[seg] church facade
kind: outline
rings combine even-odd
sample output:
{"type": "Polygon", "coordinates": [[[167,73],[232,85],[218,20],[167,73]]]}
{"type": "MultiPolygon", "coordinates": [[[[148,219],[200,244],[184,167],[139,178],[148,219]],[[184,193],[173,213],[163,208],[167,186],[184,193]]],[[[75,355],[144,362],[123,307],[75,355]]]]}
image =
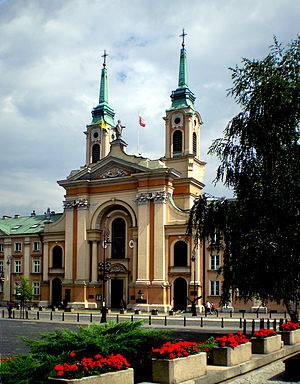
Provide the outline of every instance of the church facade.
{"type": "MultiPolygon", "coordinates": [[[[74,308],[100,308],[104,305],[110,308],[124,307],[146,311],[154,309],[165,313],[171,309],[184,311],[189,303],[187,298],[204,297],[195,303],[199,310],[204,300],[208,299],[218,305],[221,289],[221,281],[216,272],[222,262],[222,255],[215,253],[207,243],[195,247],[192,239],[186,237],[186,228],[190,210],[196,197],[200,195],[204,186],[203,181],[205,164],[200,158],[200,132],[202,120],[194,105],[195,97],[188,85],[186,49],[183,41],[180,54],[178,85],[171,95],[171,104],[164,117],[165,133],[165,156],[154,161],[141,156],[126,154],[127,145],[122,138],[122,123],[115,121],[115,112],[108,103],[106,53],[102,70],[98,105],[92,111],[92,122],[86,126],[85,134],[86,156],[85,165],[77,170],[73,170],[67,178],[57,182],[65,190],[64,211],[61,215],[48,211],[43,215],[37,215],[33,212],[30,217],[4,217],[0,221],[0,302],[4,303],[17,298],[14,287],[21,274],[30,279],[33,287],[33,303],[40,306],[59,306],[63,303],[74,308]]],[[[249,310],[253,303],[248,303],[249,310]]]]}

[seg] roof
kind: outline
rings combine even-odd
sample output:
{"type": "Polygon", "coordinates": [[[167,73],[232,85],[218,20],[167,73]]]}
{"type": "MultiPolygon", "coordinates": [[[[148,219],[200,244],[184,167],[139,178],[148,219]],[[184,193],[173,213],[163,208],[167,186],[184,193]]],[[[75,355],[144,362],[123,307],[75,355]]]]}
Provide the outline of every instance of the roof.
{"type": "Polygon", "coordinates": [[[8,217],[0,219],[0,235],[23,235],[36,234],[44,231],[44,227],[45,223],[54,222],[58,220],[62,215],[62,213],[54,213],[49,215],[45,214],[41,215],[19,217],[15,218],[10,218],[8,217]]]}

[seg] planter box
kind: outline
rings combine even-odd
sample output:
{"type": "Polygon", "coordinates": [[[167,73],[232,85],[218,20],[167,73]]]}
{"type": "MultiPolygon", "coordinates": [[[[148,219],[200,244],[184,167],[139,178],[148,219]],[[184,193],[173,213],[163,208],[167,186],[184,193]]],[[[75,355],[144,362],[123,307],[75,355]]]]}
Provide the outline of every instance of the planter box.
{"type": "Polygon", "coordinates": [[[62,383],[71,384],[134,384],[134,372],[132,368],[128,368],[130,369],[115,372],[111,372],[107,373],[97,376],[92,376],[86,377],[79,379],[68,379],[52,378],[48,378],[49,384],[64,384],[62,383]]]}
{"type": "Polygon", "coordinates": [[[180,358],[172,359],[152,359],[152,381],[156,383],[163,383],[170,384],[179,383],[187,380],[194,379],[198,377],[206,374],[207,362],[206,352],[202,352],[198,354],[180,358]]]}
{"type": "Polygon", "coordinates": [[[280,332],[282,340],[283,341],[285,345],[291,345],[295,344],[300,343],[300,329],[296,329],[298,330],[288,331],[284,331],[280,332]]]}
{"type": "Polygon", "coordinates": [[[231,366],[243,363],[251,359],[252,352],[251,343],[247,342],[246,344],[241,344],[234,348],[228,347],[216,347],[212,348],[212,364],[214,365],[227,366],[231,366]]]}
{"type": "Polygon", "coordinates": [[[280,349],[281,349],[281,335],[275,335],[270,337],[262,338],[255,338],[257,337],[252,338],[251,342],[252,346],[252,353],[257,354],[266,354],[274,352],[280,349]]]}

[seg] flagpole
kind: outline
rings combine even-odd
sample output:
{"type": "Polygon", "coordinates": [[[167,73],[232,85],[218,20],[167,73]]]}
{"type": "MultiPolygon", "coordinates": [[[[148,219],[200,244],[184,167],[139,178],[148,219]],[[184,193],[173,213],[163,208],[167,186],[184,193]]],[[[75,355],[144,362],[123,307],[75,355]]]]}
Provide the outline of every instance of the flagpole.
{"type": "Polygon", "coordinates": [[[140,117],[140,113],[138,113],[138,132],[137,137],[138,135],[138,140],[137,149],[138,155],[141,155],[140,150],[140,119],[139,121],[140,117]]]}

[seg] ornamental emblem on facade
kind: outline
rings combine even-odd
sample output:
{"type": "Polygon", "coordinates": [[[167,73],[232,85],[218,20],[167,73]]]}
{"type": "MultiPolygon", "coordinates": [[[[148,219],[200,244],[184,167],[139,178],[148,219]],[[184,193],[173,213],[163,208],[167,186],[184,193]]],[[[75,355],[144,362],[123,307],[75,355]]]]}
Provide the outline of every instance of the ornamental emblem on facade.
{"type": "Polygon", "coordinates": [[[99,175],[99,178],[110,178],[126,176],[130,175],[131,174],[127,171],[119,168],[112,168],[108,170],[99,175]]]}

